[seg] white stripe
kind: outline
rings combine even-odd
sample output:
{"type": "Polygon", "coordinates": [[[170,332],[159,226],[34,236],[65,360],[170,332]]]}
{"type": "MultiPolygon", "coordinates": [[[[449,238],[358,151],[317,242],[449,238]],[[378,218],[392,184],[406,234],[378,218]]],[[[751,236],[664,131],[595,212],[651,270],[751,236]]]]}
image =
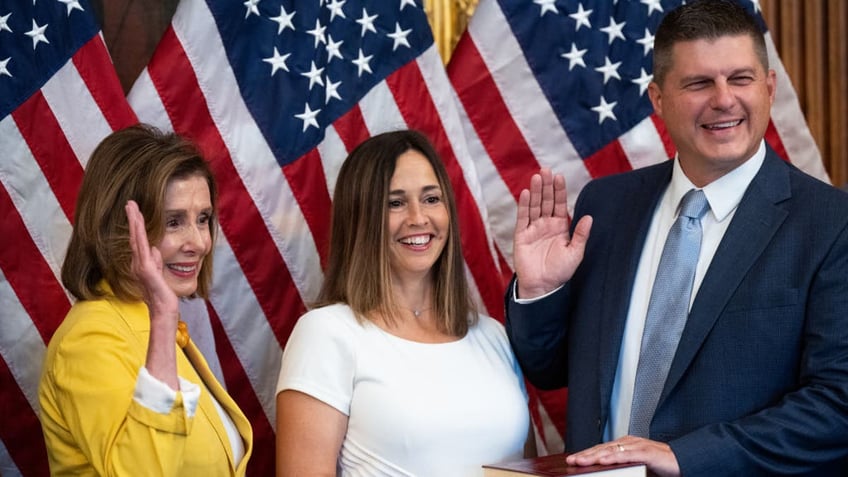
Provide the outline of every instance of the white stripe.
{"type": "Polygon", "coordinates": [[[242,98],[233,72],[229,64],[213,18],[206,4],[198,0],[187,0],[180,3],[172,23],[174,30],[194,69],[204,97],[215,99],[208,102],[209,111],[230,153],[234,165],[259,212],[277,248],[281,254],[303,299],[308,301],[317,296],[323,276],[315,271],[321,269],[319,255],[306,221],[274,155],[253,120],[242,98]]]}
{"type": "MultiPolygon", "coordinates": [[[[46,347],[32,320],[18,299],[14,291],[0,269],[0,307],[3,311],[3,317],[0,321],[0,353],[7,364],[18,385],[29,403],[33,411],[37,414],[39,409],[37,393],[41,370],[41,365],[44,358],[46,347]]],[[[8,409],[1,412],[9,412],[8,409]]]]}
{"type": "Polygon", "coordinates": [[[202,298],[180,300],[179,306],[180,319],[185,322],[189,330],[192,341],[202,353],[211,371],[226,390],[226,385],[219,358],[217,354],[212,327],[206,304],[202,298]]]}
{"type": "Polygon", "coordinates": [[[558,453],[564,448],[564,441],[557,427],[548,414],[544,406],[538,400],[537,407],[546,439],[545,446],[545,450],[539,452],[540,455],[544,455],[558,453]]]}
{"type": "Polygon", "coordinates": [[[497,269],[499,266],[492,238],[492,233],[489,229],[489,216],[474,162],[467,148],[467,141],[463,130],[463,126],[458,109],[460,103],[455,95],[442,63],[438,52],[434,44],[417,59],[419,69],[438,113],[440,122],[450,143],[457,162],[461,169],[468,189],[471,193],[483,226],[486,239],[491,257],[497,269]]]}
{"type": "Polygon", "coordinates": [[[635,126],[618,138],[619,142],[626,155],[633,169],[655,164],[668,159],[665,152],[665,147],[659,134],[650,116],[648,116],[635,126]]]}
{"type": "Polygon", "coordinates": [[[331,199],[334,191],[337,178],[340,169],[349,152],[334,127],[330,126],[325,129],[325,137],[318,146],[318,151],[323,167],[327,185],[327,189],[331,199]]]}
{"type": "Polygon", "coordinates": [[[777,83],[775,100],[771,112],[771,118],[792,163],[807,173],[823,181],[831,183],[824,166],[819,151],[806,122],[793,86],[789,77],[785,70],[774,46],[770,32],[765,35],[769,58],[770,67],[776,72],[777,83]]]}
{"type": "Polygon", "coordinates": [[[0,476],[14,477],[23,475],[14,463],[7,449],[3,444],[2,440],[0,440],[0,476]]]}
{"type": "Polygon", "coordinates": [[[390,131],[409,128],[408,127],[402,114],[394,100],[393,95],[385,80],[376,85],[360,100],[359,105],[366,126],[371,136],[390,131]]]}
{"type": "Polygon", "coordinates": [[[461,121],[465,134],[467,150],[470,157],[474,159],[477,175],[480,181],[487,208],[489,222],[495,243],[506,261],[512,269],[513,234],[517,211],[517,204],[479,138],[476,134],[463,106],[454,93],[458,106],[461,121]]]}
{"type": "Polygon", "coordinates": [[[174,129],[160,96],[158,94],[146,67],[141,73],[130,91],[127,98],[140,121],[156,127],[167,132],[173,132],[174,129]]]}
{"type": "Polygon", "coordinates": [[[231,344],[262,406],[269,423],[273,427],[275,423],[275,387],[277,382],[282,351],[269,324],[229,245],[221,233],[216,243],[213,285],[210,300],[220,319],[231,344]]]}
{"type": "MultiPolygon", "coordinates": [[[[0,180],[18,211],[29,233],[31,239],[42,255],[59,283],[59,273],[71,234],[71,226],[38,164],[33,157],[13,119],[10,115],[0,120],[0,149],[6,157],[15,160],[0,160],[0,180]]],[[[25,240],[27,237],[19,237],[15,240],[25,240]]]]}
{"type": "Polygon", "coordinates": [[[559,120],[547,100],[529,66],[497,1],[481,2],[469,26],[469,31],[480,54],[497,86],[509,112],[540,165],[564,176],[567,182],[569,208],[573,207],[577,194],[591,178],[576,150],[560,125],[559,120]]]}
{"type": "Polygon", "coordinates": [[[72,61],[68,61],[42,88],[42,92],[71,147],[80,163],[84,167],[93,151],[100,141],[112,132],[111,127],[87,87],[72,61]]]}

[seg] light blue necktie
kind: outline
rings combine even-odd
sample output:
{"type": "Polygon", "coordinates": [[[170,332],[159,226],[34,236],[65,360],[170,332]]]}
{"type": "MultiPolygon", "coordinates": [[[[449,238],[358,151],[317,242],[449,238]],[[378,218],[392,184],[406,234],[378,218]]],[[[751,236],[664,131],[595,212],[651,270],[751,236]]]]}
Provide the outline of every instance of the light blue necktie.
{"type": "Polygon", "coordinates": [[[670,229],[660,260],[648,308],[636,375],[629,430],[630,435],[649,438],[649,428],[661,394],[689,312],[689,307],[702,236],[701,218],[710,208],[703,191],[692,189],[682,199],[679,215],[670,229]]]}

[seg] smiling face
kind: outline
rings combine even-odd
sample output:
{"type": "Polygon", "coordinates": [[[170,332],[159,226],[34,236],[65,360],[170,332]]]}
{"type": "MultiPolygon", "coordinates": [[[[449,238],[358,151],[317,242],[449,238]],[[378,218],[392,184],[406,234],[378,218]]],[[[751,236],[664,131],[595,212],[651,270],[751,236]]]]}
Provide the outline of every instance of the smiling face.
{"type": "Polygon", "coordinates": [[[673,47],[671,66],[661,85],[651,82],[649,94],[656,112],[664,121],[669,133],[677,148],[681,166],[694,185],[703,186],[726,174],[750,158],[757,150],[763,138],[768,124],[775,91],[775,74],[773,70],[766,71],[757,56],[752,38],[743,34],[709,39],[677,42],[673,47]]]}
{"type": "Polygon", "coordinates": [[[211,251],[212,237],[210,227],[213,211],[209,188],[206,179],[198,175],[170,180],[166,188],[164,206],[164,231],[162,239],[157,245],[164,263],[163,274],[166,282],[178,297],[191,296],[198,288],[198,277],[205,257],[211,251]]]}
{"type": "Polygon", "coordinates": [[[418,151],[408,150],[398,157],[390,185],[388,199],[388,207],[389,261],[393,276],[397,280],[428,275],[444,249],[447,240],[450,221],[448,211],[443,198],[443,193],[435,173],[427,159],[418,151]]]}

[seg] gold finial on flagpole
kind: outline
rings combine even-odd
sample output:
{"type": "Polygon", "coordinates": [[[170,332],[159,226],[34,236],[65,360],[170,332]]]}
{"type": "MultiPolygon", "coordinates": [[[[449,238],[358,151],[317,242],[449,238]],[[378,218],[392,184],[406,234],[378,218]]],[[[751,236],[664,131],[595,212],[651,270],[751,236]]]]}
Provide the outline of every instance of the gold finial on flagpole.
{"type": "Polygon", "coordinates": [[[424,8],[429,20],[435,41],[443,63],[447,64],[454,49],[461,35],[465,30],[469,20],[477,5],[479,0],[424,0],[424,8]]]}

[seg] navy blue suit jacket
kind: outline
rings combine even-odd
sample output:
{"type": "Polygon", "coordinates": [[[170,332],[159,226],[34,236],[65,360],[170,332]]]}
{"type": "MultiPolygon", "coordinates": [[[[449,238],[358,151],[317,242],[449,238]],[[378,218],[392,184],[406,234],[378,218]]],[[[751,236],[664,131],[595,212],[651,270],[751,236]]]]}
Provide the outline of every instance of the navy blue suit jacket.
{"type": "MultiPolygon", "coordinates": [[[[711,263],[696,296],[650,428],[651,439],[670,443],[684,476],[747,475],[848,475],[848,195],[807,175],[783,161],[769,148],[763,165],[745,193],[711,263]]],[[[569,386],[566,449],[569,453],[600,443],[610,411],[610,399],[634,278],[653,212],[671,178],[673,161],[668,162],[591,182],[583,189],[576,205],[574,219],[590,214],[594,220],[584,259],[571,280],[558,292],[532,304],[520,305],[512,300],[512,285],[507,294],[507,331],[526,378],[542,389],[569,386]]]]}

